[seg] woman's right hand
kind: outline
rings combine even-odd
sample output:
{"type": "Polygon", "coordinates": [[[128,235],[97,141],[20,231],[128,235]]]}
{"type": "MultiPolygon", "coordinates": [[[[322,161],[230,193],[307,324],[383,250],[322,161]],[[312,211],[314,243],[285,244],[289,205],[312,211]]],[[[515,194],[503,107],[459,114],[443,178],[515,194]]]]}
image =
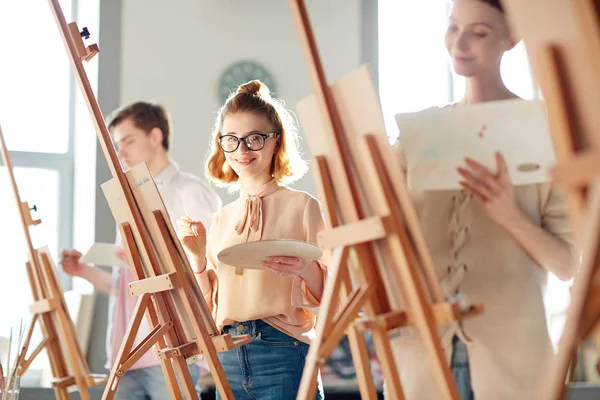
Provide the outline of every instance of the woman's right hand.
{"type": "Polygon", "coordinates": [[[78,251],[73,249],[69,251],[67,250],[61,250],[60,252],[61,260],[60,264],[61,264],[64,272],[69,275],[72,276],[82,277],[86,271],[89,266],[79,262],[83,254],[78,251]]]}
{"type": "Polygon", "coordinates": [[[201,221],[193,221],[190,217],[185,216],[179,218],[177,221],[179,239],[187,252],[197,258],[204,258],[206,254],[206,230],[201,221]]]}

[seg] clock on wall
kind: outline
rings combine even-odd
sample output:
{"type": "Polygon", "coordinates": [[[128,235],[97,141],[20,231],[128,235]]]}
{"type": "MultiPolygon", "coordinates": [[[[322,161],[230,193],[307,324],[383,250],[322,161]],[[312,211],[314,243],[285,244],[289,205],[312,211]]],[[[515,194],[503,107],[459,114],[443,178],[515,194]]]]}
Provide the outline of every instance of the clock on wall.
{"type": "Polygon", "coordinates": [[[253,61],[238,61],[228,67],[220,76],[218,86],[218,95],[221,103],[224,103],[232,91],[235,91],[239,85],[251,80],[257,79],[264,83],[272,93],[276,91],[275,82],[270,72],[265,67],[258,63],[253,61]]]}

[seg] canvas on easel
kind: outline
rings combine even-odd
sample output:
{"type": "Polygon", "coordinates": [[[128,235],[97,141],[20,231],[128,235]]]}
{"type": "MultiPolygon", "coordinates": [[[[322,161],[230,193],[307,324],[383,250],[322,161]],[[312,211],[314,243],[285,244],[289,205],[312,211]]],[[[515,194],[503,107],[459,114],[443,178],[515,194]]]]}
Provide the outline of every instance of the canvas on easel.
{"type": "Polygon", "coordinates": [[[554,181],[566,188],[569,211],[571,222],[575,228],[582,253],[581,264],[576,275],[564,330],[560,340],[557,357],[549,368],[548,379],[540,389],[540,398],[552,400],[562,399],[565,394],[565,382],[572,359],[579,344],[597,328],[600,321],[600,200],[600,186],[596,180],[600,175],[600,112],[600,32],[598,3],[591,0],[505,0],[504,4],[519,36],[523,38],[547,105],[550,126],[558,162],[553,173],[554,181]]]}
{"type": "Polygon", "coordinates": [[[329,229],[320,238],[321,247],[334,250],[328,281],[323,294],[317,325],[317,333],[309,350],[298,399],[312,399],[315,392],[314,384],[317,371],[345,333],[349,336],[362,398],[378,398],[372,387],[363,333],[367,330],[372,332],[377,354],[391,399],[403,399],[404,395],[390,344],[389,331],[410,326],[418,328],[433,367],[435,379],[445,399],[459,399],[459,395],[438,336],[438,327],[455,322],[482,311],[480,304],[462,311],[458,305],[445,299],[405,184],[402,170],[389,145],[377,96],[367,68],[359,68],[331,86],[327,84],[304,2],[300,0],[289,0],[315,95],[297,104],[301,126],[309,141],[317,185],[329,229]]]}
{"type": "Polygon", "coordinates": [[[12,161],[0,127],[0,152],[4,164],[7,169],[13,192],[19,211],[28,250],[28,260],[25,265],[34,303],[30,308],[33,315],[24,344],[16,361],[17,375],[21,376],[26,372],[32,362],[44,348],[47,352],[52,376],[51,382],[56,398],[61,400],[70,398],[69,389],[76,386],[82,399],[90,399],[88,388],[106,382],[107,375],[91,374],[83,351],[77,335],[77,331],[69,313],[60,280],[48,248],[34,248],[29,230],[31,226],[39,225],[41,220],[33,220],[28,203],[21,200],[13,169],[12,161]],[[43,341],[27,356],[34,328],[38,322],[41,329],[43,341]]]}
{"type": "Polygon", "coordinates": [[[199,399],[186,363],[194,362],[197,355],[202,354],[208,363],[218,391],[223,399],[233,399],[233,394],[217,356],[218,351],[228,351],[251,341],[250,335],[232,336],[218,332],[216,325],[196,282],[184,251],[176,235],[150,172],[146,164],[139,165],[126,172],[122,170],[114,145],[82,63],[91,59],[99,50],[96,44],[85,46],[82,37],[90,35],[86,28],[81,32],[76,23],[67,24],[59,4],[58,0],[49,0],[50,7],[64,44],[71,65],[96,129],[98,138],[113,178],[102,187],[119,228],[127,254],[130,267],[136,280],[129,285],[132,294],[139,297],[105,389],[103,399],[113,399],[120,379],[140,357],[154,347],[172,398],[199,399]],[[141,321],[145,314],[152,331],[134,348],[134,343],[141,321]],[[182,383],[179,387],[177,376],[182,383]]]}

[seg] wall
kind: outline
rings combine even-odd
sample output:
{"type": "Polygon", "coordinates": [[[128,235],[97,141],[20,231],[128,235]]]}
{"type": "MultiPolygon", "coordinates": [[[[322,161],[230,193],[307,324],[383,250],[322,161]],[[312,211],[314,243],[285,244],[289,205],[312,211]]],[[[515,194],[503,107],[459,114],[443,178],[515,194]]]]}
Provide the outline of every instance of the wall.
{"type": "MultiPolygon", "coordinates": [[[[238,60],[255,60],[271,70],[277,85],[277,95],[285,100],[288,106],[294,110],[296,102],[311,92],[309,81],[288,4],[282,0],[255,0],[251,1],[229,0],[210,1],[188,0],[123,0],[122,33],[122,67],[121,102],[126,103],[138,100],[155,100],[166,105],[172,114],[174,128],[173,157],[183,169],[198,175],[203,175],[203,164],[216,111],[220,105],[217,93],[217,84],[220,74],[232,63],[238,60]]],[[[361,64],[361,0],[308,0],[307,5],[329,81],[336,80],[361,64]]],[[[313,175],[309,174],[294,187],[314,193],[313,175]]],[[[306,142],[301,142],[307,158],[309,154],[306,142]]],[[[229,201],[226,191],[220,191],[224,201],[229,201]]]]}

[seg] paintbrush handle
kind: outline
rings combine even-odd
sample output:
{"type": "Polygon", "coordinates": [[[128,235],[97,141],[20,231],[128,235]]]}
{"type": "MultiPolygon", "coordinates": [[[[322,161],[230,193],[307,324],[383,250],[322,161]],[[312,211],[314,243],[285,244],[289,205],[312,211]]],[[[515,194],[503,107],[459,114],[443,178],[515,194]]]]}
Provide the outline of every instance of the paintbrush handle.
{"type": "MultiPolygon", "coordinates": [[[[10,363],[11,351],[13,343],[12,344],[13,336],[13,332],[11,327],[10,331],[9,346],[8,350],[7,363],[7,374],[10,374],[10,363]]],[[[4,393],[3,391],[3,395],[4,397],[4,393]]]]}
{"type": "MultiPolygon", "coordinates": [[[[196,227],[191,223],[190,222],[190,227],[191,227],[195,237],[199,236],[198,235],[196,227]]],[[[187,217],[191,219],[184,205],[183,207],[184,211],[187,217]]]]}
{"type": "Polygon", "coordinates": [[[4,379],[5,381],[3,369],[1,362],[0,363],[0,398],[4,399],[4,379]]]}

